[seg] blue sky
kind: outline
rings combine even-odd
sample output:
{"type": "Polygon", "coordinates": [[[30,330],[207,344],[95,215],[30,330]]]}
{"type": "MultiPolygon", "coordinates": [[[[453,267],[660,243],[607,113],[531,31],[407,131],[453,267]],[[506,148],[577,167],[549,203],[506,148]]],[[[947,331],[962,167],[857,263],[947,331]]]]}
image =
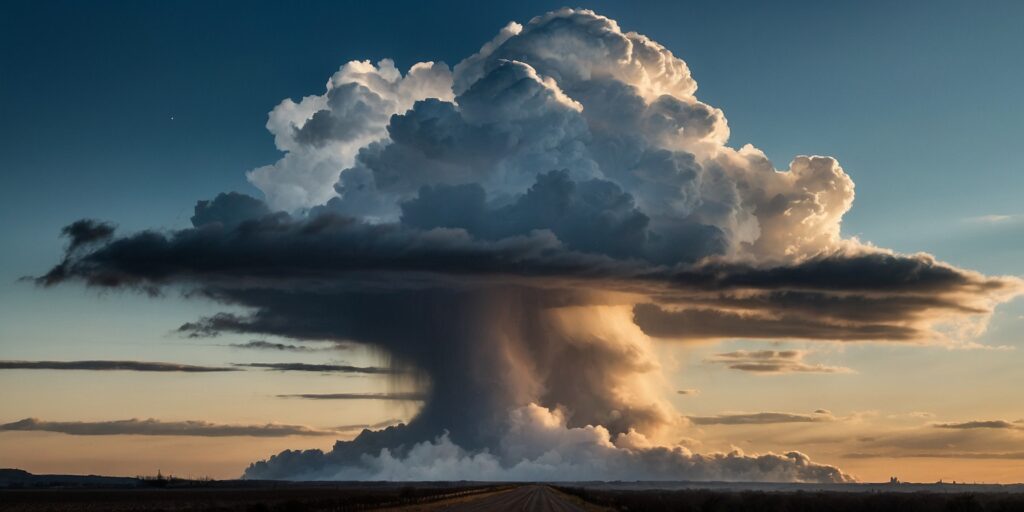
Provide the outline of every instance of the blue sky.
{"type": "MultiPolygon", "coordinates": [[[[210,312],[212,304],[169,297],[153,301],[117,292],[100,295],[72,286],[43,291],[17,278],[42,273],[59,259],[65,242],[57,237],[62,226],[83,217],[114,221],[124,231],[187,227],[195,202],[229,190],[259,195],[244,173],[281,158],[265,126],[268,112],[283,99],[323,93],[326,78],[348,60],[392,58],[402,71],[420,60],[443,60],[452,66],[475,51],[509,21],[523,22],[563,4],[548,2],[141,2],[8,2],[0,19],[0,231],[6,250],[0,252],[0,359],[130,358],[222,363],[234,356],[222,347],[201,349],[167,334],[180,324],[210,312]]],[[[596,2],[583,5],[655,40],[686,61],[700,87],[698,98],[725,111],[731,130],[730,146],[754,143],[781,169],[797,154],[834,155],[856,184],[856,202],[843,221],[843,234],[902,252],[928,251],[941,260],[989,274],[1024,275],[1024,154],[1020,152],[1024,42],[1020,34],[1024,3],[1009,1],[961,2],[596,2]]],[[[998,309],[983,342],[1019,347],[1011,356],[978,351],[974,378],[994,367],[1000,378],[991,388],[1018,382],[1005,365],[1018,360],[1024,305],[1019,299],[998,309]]],[[[906,354],[904,347],[886,347],[884,351],[856,348],[825,351],[827,356],[870,375],[869,366],[892,378],[906,354]]],[[[961,355],[937,352],[916,362],[929,371],[943,372],[961,355]]],[[[863,394],[860,383],[831,380],[822,389],[863,394]]],[[[752,408],[758,398],[727,391],[721,401],[752,408]]],[[[694,373],[699,385],[711,387],[717,377],[705,370],[694,373]]],[[[701,360],[711,348],[698,348],[680,366],[701,360]]],[[[695,409],[710,415],[719,407],[697,402],[695,409]]],[[[904,398],[907,403],[923,400],[914,390],[904,398]]],[[[374,409],[374,422],[392,411],[374,409]]],[[[295,409],[318,419],[325,413],[295,409]]],[[[810,408],[817,395],[801,398],[810,408]]],[[[729,349],[751,348],[741,340],[729,349]]],[[[227,419],[259,421],[240,414],[227,419]]],[[[890,380],[873,383],[883,390],[890,380]]]]}

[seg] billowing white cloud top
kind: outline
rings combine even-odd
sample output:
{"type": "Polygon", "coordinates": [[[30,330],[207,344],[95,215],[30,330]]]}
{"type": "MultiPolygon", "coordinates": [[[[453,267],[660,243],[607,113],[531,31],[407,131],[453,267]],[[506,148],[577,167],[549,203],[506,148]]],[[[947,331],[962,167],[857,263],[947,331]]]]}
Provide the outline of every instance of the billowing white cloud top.
{"type": "MultiPolygon", "coordinates": [[[[854,199],[853,182],[833,158],[799,156],[780,173],[755,146],[728,147],[729,128],[722,111],[696,99],[697,86],[685,62],[648,37],[621,30],[615,21],[586,10],[562,9],[531,20],[525,27],[512,22],[491,41],[450,70],[444,63],[417,63],[403,76],[388,59],[375,66],[362,60],[347,63],[328,81],[326,93],[295,102],[287,98],[272,111],[267,125],[285,156],[275,164],[250,171],[249,179],[265,193],[271,207],[294,210],[326,204],[344,213],[386,221],[400,218],[400,204],[415,197],[422,186],[481,185],[489,203],[497,205],[527,191],[541,174],[564,169],[575,183],[599,179],[628,194],[636,209],[649,218],[650,232],[668,241],[647,251],[661,261],[694,260],[714,253],[773,261],[793,260],[836,250],[845,243],[840,236],[840,221],[854,199]]],[[[606,204],[604,214],[616,215],[606,204]]]]}

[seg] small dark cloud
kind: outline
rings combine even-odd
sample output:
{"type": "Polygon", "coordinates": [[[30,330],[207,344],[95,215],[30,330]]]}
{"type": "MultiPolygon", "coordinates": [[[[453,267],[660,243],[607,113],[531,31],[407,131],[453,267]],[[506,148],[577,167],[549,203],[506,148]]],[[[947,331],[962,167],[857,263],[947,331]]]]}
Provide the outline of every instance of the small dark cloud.
{"type": "Polygon", "coordinates": [[[233,348],[279,351],[298,352],[312,352],[318,350],[311,347],[289,344],[270,342],[262,340],[253,340],[246,343],[229,344],[229,346],[233,348]]]}
{"type": "Polygon", "coordinates": [[[713,416],[691,416],[687,418],[694,424],[699,425],[750,425],[792,423],[810,423],[834,421],[834,418],[829,414],[816,413],[812,415],[780,412],[761,412],[755,413],[722,414],[713,416]]]}
{"type": "Polygon", "coordinates": [[[333,435],[335,431],[314,429],[305,426],[273,424],[257,425],[241,425],[219,424],[202,421],[162,421],[154,419],[136,419],[90,422],[61,422],[40,420],[35,418],[27,418],[22,420],[0,425],[0,431],[45,431],[84,436],[131,435],[166,436],[226,437],[235,436],[270,437],[333,435]]]}
{"type": "MultiPolygon", "coordinates": [[[[81,247],[108,241],[112,238],[115,228],[113,224],[89,219],[82,219],[62,228],[60,235],[69,239],[64,258],[48,272],[44,275],[33,279],[37,284],[48,286],[61,282],[69,277],[71,259],[81,247]]],[[[22,279],[32,279],[27,277],[22,279]]]]}
{"type": "Polygon", "coordinates": [[[957,423],[944,423],[935,425],[936,428],[953,429],[1022,429],[1024,426],[1006,421],[1002,420],[983,420],[981,421],[972,421],[957,423]]]}
{"type": "Polygon", "coordinates": [[[681,390],[677,390],[677,394],[682,395],[695,396],[699,394],[701,392],[697,389],[679,389],[681,390]]]}
{"type": "Polygon", "coordinates": [[[705,361],[709,363],[724,365],[731,369],[762,374],[809,373],[853,373],[849,368],[808,363],[803,360],[808,352],[799,350],[784,350],[780,351],[772,350],[750,351],[740,350],[738,351],[716,354],[705,361]]]}
{"type": "Polygon", "coordinates": [[[342,432],[346,432],[368,430],[375,430],[397,425],[403,424],[403,420],[397,419],[389,419],[371,424],[358,424],[342,425],[335,427],[335,429],[342,432]]]}
{"type": "Polygon", "coordinates": [[[375,374],[390,374],[401,373],[396,370],[390,368],[380,367],[364,367],[347,365],[327,364],[283,363],[246,363],[233,365],[238,367],[257,368],[280,371],[292,371],[334,373],[375,374]]]}
{"type": "Polygon", "coordinates": [[[858,453],[875,454],[880,457],[892,456],[907,457],[924,457],[935,456],[956,458],[962,456],[966,458],[1005,458],[1009,454],[1020,453],[1024,447],[1024,425],[1008,421],[998,420],[973,420],[964,422],[946,423],[934,423],[907,430],[898,430],[878,435],[870,439],[860,440],[863,444],[858,453]]]}
{"type": "Polygon", "coordinates": [[[423,393],[411,392],[405,393],[339,393],[317,394],[289,394],[277,395],[281,398],[295,398],[319,400],[382,400],[405,401],[422,401],[426,399],[427,395],[423,393]]]}
{"type": "Polygon", "coordinates": [[[124,361],[95,360],[75,361],[28,361],[6,360],[0,362],[0,370],[79,370],[102,371],[128,371],[151,372],[188,372],[193,373],[239,371],[238,368],[201,366],[162,362],[124,361]]]}
{"type": "Polygon", "coordinates": [[[234,315],[226,313],[218,313],[195,322],[187,322],[178,327],[177,331],[190,338],[211,338],[220,336],[221,333],[230,330],[227,326],[232,322],[236,321],[237,317],[234,315]]]}
{"type": "Polygon", "coordinates": [[[67,226],[62,229],[62,235],[70,239],[68,250],[72,251],[81,246],[91,243],[103,241],[112,238],[115,228],[112,224],[89,219],[82,219],[67,226]]]}

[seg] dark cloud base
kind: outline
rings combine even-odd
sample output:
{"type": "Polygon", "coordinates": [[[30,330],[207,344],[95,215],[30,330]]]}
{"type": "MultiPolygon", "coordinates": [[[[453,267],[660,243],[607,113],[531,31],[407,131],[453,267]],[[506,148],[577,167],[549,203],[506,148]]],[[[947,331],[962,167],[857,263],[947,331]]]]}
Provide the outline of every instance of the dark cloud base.
{"type": "MultiPolygon", "coordinates": [[[[670,338],[796,338],[837,340],[912,341],[926,338],[929,317],[984,314],[987,298],[1015,294],[1020,284],[1014,279],[990,278],[956,269],[922,256],[901,256],[879,253],[825,256],[784,267],[765,268],[712,262],[686,267],[668,267],[569,250],[556,238],[542,232],[491,241],[477,239],[460,230],[438,229],[423,231],[396,224],[373,225],[330,214],[303,220],[276,214],[244,222],[229,231],[220,223],[166,234],[147,232],[111,241],[90,252],[70,251],[66,259],[38,281],[50,285],[73,279],[103,287],[135,287],[152,293],[174,282],[197,287],[200,292],[225,302],[256,306],[240,295],[271,294],[275,289],[290,288],[307,295],[328,296],[330,286],[383,292],[428,286],[463,288],[508,282],[545,287],[557,286],[642,293],[663,304],[638,304],[634,320],[649,335],[670,338]]],[[[229,315],[220,315],[181,327],[186,332],[204,336],[236,328],[245,321],[229,315]]]]}

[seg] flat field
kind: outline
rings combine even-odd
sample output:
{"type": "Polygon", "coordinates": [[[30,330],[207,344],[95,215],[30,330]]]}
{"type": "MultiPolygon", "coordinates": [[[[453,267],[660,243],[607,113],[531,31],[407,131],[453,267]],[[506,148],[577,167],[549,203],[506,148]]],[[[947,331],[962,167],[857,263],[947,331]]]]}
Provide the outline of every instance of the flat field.
{"type": "Polygon", "coordinates": [[[70,486],[0,489],[0,512],[48,512],[53,511],[100,512],[302,512],[378,510],[433,511],[624,511],[752,511],[775,512],[827,511],[885,511],[914,512],[951,511],[1024,511],[1024,495],[1019,486],[961,486],[858,484],[820,486],[779,484],[615,483],[515,484],[459,482],[377,483],[368,482],[308,483],[225,481],[162,487],[70,486]]]}

